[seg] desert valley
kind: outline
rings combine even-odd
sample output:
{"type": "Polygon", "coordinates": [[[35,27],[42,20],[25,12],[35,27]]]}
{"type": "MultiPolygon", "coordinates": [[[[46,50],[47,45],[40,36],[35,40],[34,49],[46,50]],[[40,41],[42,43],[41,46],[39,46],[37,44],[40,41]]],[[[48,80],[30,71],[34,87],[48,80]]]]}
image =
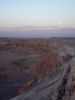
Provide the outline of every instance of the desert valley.
{"type": "Polygon", "coordinates": [[[1,38],[0,41],[0,100],[75,100],[75,39],[73,38],[37,38],[25,39],[1,38]]]}

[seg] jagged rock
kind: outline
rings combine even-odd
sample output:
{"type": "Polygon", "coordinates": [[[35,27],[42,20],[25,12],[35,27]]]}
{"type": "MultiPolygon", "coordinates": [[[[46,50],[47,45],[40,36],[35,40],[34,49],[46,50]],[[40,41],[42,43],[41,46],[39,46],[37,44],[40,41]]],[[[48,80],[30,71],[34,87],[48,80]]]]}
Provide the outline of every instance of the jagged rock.
{"type": "Polygon", "coordinates": [[[51,75],[57,71],[58,71],[59,67],[63,62],[63,61],[62,57],[58,56],[56,53],[51,50],[49,51],[51,52],[47,53],[40,58],[39,59],[37,63],[37,66],[35,68],[35,73],[34,71],[35,75],[39,78],[42,78],[48,75],[51,75]]]}

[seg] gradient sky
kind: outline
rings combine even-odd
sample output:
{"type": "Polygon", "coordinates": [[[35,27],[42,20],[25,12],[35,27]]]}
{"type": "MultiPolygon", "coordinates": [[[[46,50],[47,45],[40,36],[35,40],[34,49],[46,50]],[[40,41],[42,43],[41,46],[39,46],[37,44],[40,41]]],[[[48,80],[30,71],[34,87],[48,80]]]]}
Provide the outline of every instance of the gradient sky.
{"type": "Polygon", "coordinates": [[[0,30],[9,29],[9,28],[24,27],[29,27],[27,26],[35,27],[33,26],[38,27],[61,27],[66,28],[64,27],[71,28],[75,28],[75,0],[0,0],[0,30]]]}

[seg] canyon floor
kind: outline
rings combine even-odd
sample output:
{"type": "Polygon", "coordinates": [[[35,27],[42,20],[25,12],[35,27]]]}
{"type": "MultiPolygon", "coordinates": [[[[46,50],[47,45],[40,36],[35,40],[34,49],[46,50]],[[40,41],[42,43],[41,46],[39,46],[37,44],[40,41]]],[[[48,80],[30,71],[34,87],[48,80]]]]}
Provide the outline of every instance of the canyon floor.
{"type": "Polygon", "coordinates": [[[25,39],[1,38],[0,41],[0,100],[75,100],[75,39],[73,38],[52,38],[44,39],[46,38],[36,39],[25,39]]]}

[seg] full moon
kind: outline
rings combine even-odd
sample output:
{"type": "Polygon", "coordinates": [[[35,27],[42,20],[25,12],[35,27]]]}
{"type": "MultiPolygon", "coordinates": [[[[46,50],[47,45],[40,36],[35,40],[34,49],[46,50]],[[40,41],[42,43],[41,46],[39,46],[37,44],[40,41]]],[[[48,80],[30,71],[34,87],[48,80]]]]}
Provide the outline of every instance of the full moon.
{"type": "Polygon", "coordinates": [[[58,21],[58,24],[62,24],[62,21],[58,21]]]}

